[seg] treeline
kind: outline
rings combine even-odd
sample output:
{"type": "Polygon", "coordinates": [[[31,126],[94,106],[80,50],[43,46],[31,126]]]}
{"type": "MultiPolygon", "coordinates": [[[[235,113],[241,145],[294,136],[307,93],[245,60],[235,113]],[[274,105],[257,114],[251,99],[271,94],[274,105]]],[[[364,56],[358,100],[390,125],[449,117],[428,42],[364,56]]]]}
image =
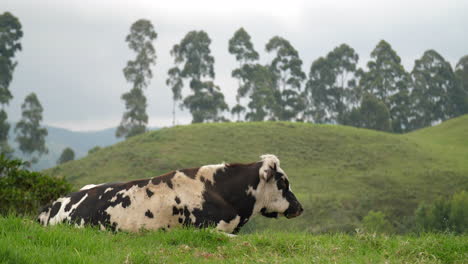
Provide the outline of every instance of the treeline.
{"type": "MultiPolygon", "coordinates": [[[[367,64],[367,69],[358,68],[359,56],[351,46],[342,44],[313,62],[307,75],[302,69],[302,61],[297,51],[288,40],[278,36],[271,38],[265,46],[266,51],[274,56],[270,63],[264,65],[259,63],[260,55],[255,49],[250,35],[242,27],[233,34],[228,44],[228,50],[238,62],[238,67],[232,70],[232,77],[238,80],[238,88],[235,105],[229,108],[219,85],[215,83],[214,59],[210,49],[211,40],[205,31],[189,31],[179,43],[174,45],[170,52],[174,60],[174,67],[170,68],[166,82],[173,94],[173,116],[174,124],[177,105],[190,111],[193,123],[229,121],[224,114],[228,111],[239,121],[254,121],[275,120],[338,124],[348,125],[398,133],[402,133],[432,125],[468,112],[468,55],[461,58],[453,71],[451,64],[434,50],[428,50],[415,63],[411,73],[405,70],[398,55],[386,41],[380,41],[371,53],[371,59],[367,64]],[[189,87],[189,94],[184,98],[182,92],[185,87],[189,87]]],[[[137,53],[135,60],[129,62],[124,70],[125,78],[134,85],[132,90],[122,96],[127,108],[116,136],[130,136],[143,132],[147,124],[146,101],[143,91],[152,77],[151,66],[156,64],[156,54],[152,42],[158,36],[149,20],[139,20],[132,25],[131,32],[126,39],[130,48],[137,53]]]]}
{"type": "MultiPolygon", "coordinates": [[[[454,69],[440,54],[433,50],[426,51],[420,59],[416,60],[411,73],[405,70],[398,55],[386,41],[380,41],[371,53],[366,69],[358,68],[359,56],[348,44],[342,44],[313,62],[307,75],[303,70],[303,62],[298,52],[289,41],[279,36],[272,37],[265,45],[265,50],[274,57],[268,64],[260,64],[260,56],[253,44],[250,35],[241,27],[233,35],[227,44],[227,51],[234,56],[239,66],[232,70],[232,77],[238,80],[236,104],[229,108],[219,84],[215,83],[214,58],[211,53],[211,40],[207,33],[202,31],[189,31],[180,42],[174,45],[170,52],[175,64],[167,73],[166,86],[172,90],[173,110],[173,123],[175,124],[177,106],[190,111],[193,123],[229,121],[229,112],[235,121],[260,121],[271,120],[294,121],[348,125],[398,133],[402,133],[432,125],[450,118],[468,113],[468,55],[461,58],[454,69]]],[[[149,85],[153,76],[152,68],[156,65],[157,57],[153,42],[159,37],[151,22],[141,18],[130,26],[130,31],[125,40],[131,50],[135,52],[135,59],[128,61],[122,72],[132,88],[121,96],[126,108],[116,132],[117,137],[129,137],[145,132],[148,124],[147,101],[144,91],[149,85]]],[[[19,20],[7,12],[0,16],[0,71],[0,149],[2,153],[11,153],[12,149],[7,142],[8,132],[10,128],[4,108],[13,97],[9,87],[17,63],[14,59],[15,53],[21,50],[20,40],[23,34],[19,20]]],[[[40,126],[43,109],[36,95],[32,93],[26,98],[22,107],[23,119],[15,128],[20,149],[26,155],[30,155],[33,162],[37,160],[33,153],[40,155],[47,152],[45,145],[46,130],[40,126]]]]}

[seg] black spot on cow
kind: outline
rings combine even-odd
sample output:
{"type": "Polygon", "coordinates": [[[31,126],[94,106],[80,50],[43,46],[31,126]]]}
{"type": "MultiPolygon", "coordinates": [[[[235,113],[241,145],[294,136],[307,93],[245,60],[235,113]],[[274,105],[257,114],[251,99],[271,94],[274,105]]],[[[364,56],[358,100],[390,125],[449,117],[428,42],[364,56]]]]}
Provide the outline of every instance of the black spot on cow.
{"type": "Polygon", "coordinates": [[[173,189],[173,186],[172,179],[174,176],[176,172],[177,171],[174,171],[157,177],[154,177],[151,181],[154,185],[158,185],[161,183],[166,183],[169,188],[173,189]]]}
{"type": "Polygon", "coordinates": [[[266,217],[271,218],[276,218],[278,217],[278,213],[274,212],[266,212],[266,208],[262,208],[261,210],[261,214],[266,217]]]}
{"type": "Polygon", "coordinates": [[[49,219],[54,217],[58,212],[61,206],[61,202],[58,202],[54,203],[51,209],[50,216],[49,214],[49,219]]]}
{"type": "Polygon", "coordinates": [[[174,206],[172,209],[173,209],[173,213],[171,214],[175,215],[178,215],[179,213],[179,209],[178,208],[174,206]]]}
{"type": "Polygon", "coordinates": [[[205,178],[202,176],[200,176],[200,181],[204,183],[205,183],[205,178]]]}
{"type": "Polygon", "coordinates": [[[178,220],[179,223],[182,223],[183,221],[183,219],[179,217],[178,220]]]}
{"type": "Polygon", "coordinates": [[[145,217],[146,216],[149,218],[154,218],[154,216],[152,212],[148,209],[145,213],[145,217]]]}
{"type": "Polygon", "coordinates": [[[197,175],[199,168],[188,168],[190,169],[186,169],[178,170],[190,178],[195,179],[196,174],[197,175]]]}
{"type": "Polygon", "coordinates": [[[70,197],[70,201],[65,207],[65,212],[68,212],[74,204],[75,204],[81,200],[84,195],[86,195],[86,192],[78,192],[75,194],[71,194],[70,197]]]}
{"type": "Polygon", "coordinates": [[[146,193],[148,197],[150,197],[154,195],[154,192],[150,191],[152,190],[146,189],[146,193]]]}
{"type": "Polygon", "coordinates": [[[175,198],[175,202],[178,204],[180,204],[181,201],[179,197],[176,196],[175,198]]]}

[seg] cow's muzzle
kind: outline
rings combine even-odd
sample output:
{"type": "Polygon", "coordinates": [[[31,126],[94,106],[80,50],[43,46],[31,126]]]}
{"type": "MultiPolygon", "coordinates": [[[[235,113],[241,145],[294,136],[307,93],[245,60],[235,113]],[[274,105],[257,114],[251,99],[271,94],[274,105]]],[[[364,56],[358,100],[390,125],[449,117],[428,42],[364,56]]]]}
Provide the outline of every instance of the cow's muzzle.
{"type": "Polygon", "coordinates": [[[297,206],[291,206],[286,210],[284,214],[286,218],[291,219],[289,218],[293,218],[299,216],[303,213],[304,209],[303,208],[300,204],[295,205],[297,206]]]}

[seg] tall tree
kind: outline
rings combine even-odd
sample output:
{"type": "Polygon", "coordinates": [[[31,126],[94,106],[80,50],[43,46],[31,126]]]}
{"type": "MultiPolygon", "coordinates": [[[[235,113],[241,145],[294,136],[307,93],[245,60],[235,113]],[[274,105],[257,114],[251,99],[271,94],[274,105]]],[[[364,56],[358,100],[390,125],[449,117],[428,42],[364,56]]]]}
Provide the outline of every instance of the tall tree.
{"type": "Polygon", "coordinates": [[[128,61],[126,67],[122,70],[127,81],[133,84],[131,91],[123,94],[121,98],[125,101],[127,111],[123,115],[122,120],[116,132],[116,137],[130,137],[145,132],[148,119],[146,112],[146,98],[142,90],[149,85],[150,81],[153,76],[151,66],[155,65],[157,56],[152,42],[158,37],[151,22],[145,19],[141,19],[132,24],[130,31],[126,38],[129,48],[137,54],[134,60],[128,61]]]}
{"type": "Polygon", "coordinates": [[[306,112],[306,116],[318,123],[341,123],[341,119],[346,111],[350,110],[351,106],[355,105],[358,101],[355,82],[356,67],[359,57],[352,48],[345,44],[341,44],[340,46],[329,52],[325,58],[321,57],[312,63],[309,75],[309,79],[306,85],[306,92],[309,103],[306,112]]]}
{"type": "Polygon", "coordinates": [[[445,61],[443,57],[434,50],[427,50],[420,59],[416,60],[412,73],[413,82],[414,88],[412,92],[413,102],[415,102],[415,107],[414,116],[412,122],[412,128],[415,129],[429,126],[447,119],[456,116],[457,112],[454,95],[457,93],[458,85],[455,75],[449,62],[445,61]]]}
{"type": "Polygon", "coordinates": [[[175,67],[170,69],[169,69],[168,73],[169,77],[167,78],[166,83],[171,88],[173,95],[172,100],[173,98],[173,107],[172,111],[173,117],[173,125],[177,124],[176,123],[176,107],[177,101],[183,100],[182,99],[182,95],[183,81],[180,75],[181,74],[179,68],[175,67]]]}
{"type": "Polygon", "coordinates": [[[410,76],[405,70],[401,63],[401,59],[386,41],[381,40],[374,49],[371,54],[371,61],[367,62],[368,72],[361,71],[359,86],[363,91],[373,95],[379,100],[385,103],[390,112],[392,123],[393,131],[401,133],[409,129],[409,115],[410,108],[409,87],[411,83],[410,76]]]}
{"type": "Polygon", "coordinates": [[[278,103],[278,107],[275,115],[278,120],[290,120],[297,119],[300,112],[304,109],[305,105],[302,95],[302,84],[306,77],[305,73],[302,70],[302,61],[299,57],[297,50],[285,39],[275,35],[266,45],[266,52],[276,52],[276,55],[272,61],[270,67],[276,78],[276,87],[277,91],[276,95],[278,103]]]}
{"type": "Polygon", "coordinates": [[[75,154],[72,148],[66,147],[62,152],[58,160],[57,159],[57,164],[59,165],[67,162],[72,161],[75,159],[75,154]]]}
{"type": "Polygon", "coordinates": [[[171,54],[174,58],[176,66],[169,70],[169,77],[167,82],[172,86],[173,94],[173,98],[181,98],[181,92],[183,85],[183,79],[188,79],[190,88],[193,92],[183,100],[182,106],[189,109],[193,117],[192,122],[195,123],[209,121],[219,121],[223,120],[221,113],[229,108],[224,100],[224,96],[221,92],[219,87],[212,82],[215,76],[214,69],[214,60],[210,48],[211,40],[206,32],[202,31],[189,31],[179,44],[174,45],[171,54]]]}
{"type": "Polygon", "coordinates": [[[259,54],[255,50],[251,41],[250,35],[242,27],[236,31],[233,36],[229,41],[229,45],[228,49],[230,53],[234,55],[239,65],[238,67],[232,71],[232,77],[237,78],[239,83],[238,94],[237,92],[236,100],[237,104],[231,109],[231,113],[237,115],[240,121],[240,114],[245,111],[245,107],[241,105],[240,101],[242,92],[243,80],[246,75],[244,65],[251,64],[259,59],[259,54]]]}
{"type": "Polygon", "coordinates": [[[19,144],[19,149],[25,154],[31,157],[31,163],[36,163],[41,155],[49,152],[45,144],[45,138],[48,134],[47,129],[41,126],[43,108],[38,99],[35,93],[31,93],[26,97],[24,102],[21,107],[22,109],[22,119],[15,125],[15,132],[17,133],[16,140],[19,144]],[[32,156],[37,152],[37,158],[32,156]]]}
{"type": "Polygon", "coordinates": [[[13,151],[8,143],[8,133],[11,125],[7,121],[7,114],[4,108],[13,97],[9,88],[11,82],[13,77],[13,73],[17,63],[14,59],[16,52],[23,50],[20,41],[23,35],[21,23],[18,19],[9,12],[6,12],[0,15],[0,104],[1,108],[0,113],[0,154],[11,155],[13,151]]]}
{"type": "Polygon", "coordinates": [[[456,111],[460,114],[468,114],[468,55],[464,55],[459,61],[456,66],[455,71],[458,81],[458,85],[457,93],[455,93],[455,97],[454,102],[456,106],[456,111]]]}
{"type": "Polygon", "coordinates": [[[241,97],[248,96],[250,100],[248,104],[249,111],[246,114],[246,120],[253,121],[262,121],[266,119],[271,120],[276,119],[275,113],[277,112],[278,107],[277,96],[277,91],[275,90],[276,78],[269,65],[253,64],[255,65],[245,65],[243,72],[245,82],[242,87],[243,88],[238,90],[241,97]]]}

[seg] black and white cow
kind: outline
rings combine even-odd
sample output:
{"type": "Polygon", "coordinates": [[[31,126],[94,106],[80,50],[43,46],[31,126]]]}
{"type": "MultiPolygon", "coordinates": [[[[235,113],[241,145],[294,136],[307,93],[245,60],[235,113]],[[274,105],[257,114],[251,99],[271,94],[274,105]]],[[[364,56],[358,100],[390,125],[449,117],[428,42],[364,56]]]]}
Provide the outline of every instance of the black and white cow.
{"type": "Polygon", "coordinates": [[[250,218],[259,213],[267,217],[277,217],[282,214],[288,218],[299,216],[303,211],[302,206],[291,191],[287,175],[280,167],[280,162],[275,155],[262,155],[261,161],[249,164],[229,164],[209,165],[196,168],[177,170],[154,178],[121,183],[108,183],[97,185],[87,185],[77,192],[58,199],[42,210],[37,219],[44,225],[52,225],[64,222],[71,223],[77,226],[91,225],[98,226],[102,229],[137,231],[141,229],[167,229],[179,226],[193,226],[200,227],[215,226],[218,230],[230,233],[236,233],[250,218]]]}

